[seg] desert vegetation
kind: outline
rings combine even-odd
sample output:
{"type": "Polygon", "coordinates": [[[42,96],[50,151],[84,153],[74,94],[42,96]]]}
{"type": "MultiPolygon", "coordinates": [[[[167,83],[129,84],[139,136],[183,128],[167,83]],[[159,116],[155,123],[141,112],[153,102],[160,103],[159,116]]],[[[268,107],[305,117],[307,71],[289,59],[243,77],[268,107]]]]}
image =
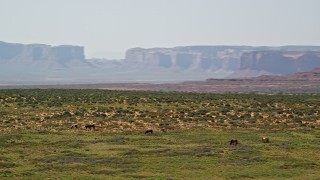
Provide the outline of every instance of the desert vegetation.
{"type": "Polygon", "coordinates": [[[99,131],[121,131],[142,130],[148,128],[152,128],[158,130],[162,128],[175,129],[199,126],[203,127],[246,128],[281,129],[319,128],[320,104],[320,95],[296,95],[274,94],[269,95],[265,94],[222,94],[200,93],[166,92],[128,91],[88,90],[60,90],[49,89],[45,90],[0,90],[0,105],[1,131],[8,129],[42,129],[46,130],[51,129],[60,130],[68,128],[75,123],[79,123],[82,127],[86,124],[91,123],[95,123],[99,131]]]}
{"type": "Polygon", "coordinates": [[[59,89],[2,89],[0,93],[0,177],[9,179],[16,178],[38,178],[42,179],[53,177],[83,179],[144,179],[206,179],[210,177],[217,179],[241,179],[245,178],[282,179],[315,179],[320,176],[319,157],[320,94],[301,94],[297,95],[281,94],[223,94],[201,93],[134,91],[91,90],[59,89]],[[230,146],[228,142],[232,139],[237,139],[239,144],[230,146]],[[268,137],[269,143],[262,143],[261,137],[268,137]],[[85,129],[88,124],[94,124],[95,128],[85,129]],[[153,133],[144,134],[148,129],[153,129],[153,133]],[[75,124],[79,124],[78,128],[70,128],[75,124]]]}

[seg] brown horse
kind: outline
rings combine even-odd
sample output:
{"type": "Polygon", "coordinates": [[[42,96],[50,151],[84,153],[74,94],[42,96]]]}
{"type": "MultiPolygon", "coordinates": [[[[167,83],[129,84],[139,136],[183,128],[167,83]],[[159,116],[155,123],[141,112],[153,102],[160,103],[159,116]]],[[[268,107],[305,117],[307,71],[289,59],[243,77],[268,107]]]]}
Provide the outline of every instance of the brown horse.
{"type": "Polygon", "coordinates": [[[233,139],[230,141],[230,145],[237,145],[238,144],[238,140],[237,139],[233,139]]]}
{"type": "Polygon", "coordinates": [[[269,143],[270,142],[268,137],[263,137],[262,140],[263,143],[269,143]]]}
{"type": "Polygon", "coordinates": [[[91,125],[85,125],[85,129],[91,129],[95,130],[95,125],[93,124],[89,124],[91,125]]]}
{"type": "Polygon", "coordinates": [[[145,134],[151,133],[152,135],[153,131],[152,129],[145,131],[145,134]]]}

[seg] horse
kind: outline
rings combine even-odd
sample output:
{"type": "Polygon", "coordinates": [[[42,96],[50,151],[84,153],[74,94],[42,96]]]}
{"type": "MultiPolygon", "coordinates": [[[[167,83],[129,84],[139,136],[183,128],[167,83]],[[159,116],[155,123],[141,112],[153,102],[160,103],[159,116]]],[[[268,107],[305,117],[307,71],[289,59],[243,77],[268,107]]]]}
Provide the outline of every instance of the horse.
{"type": "Polygon", "coordinates": [[[145,131],[145,134],[151,133],[152,135],[153,131],[152,129],[145,131]]]}
{"type": "Polygon", "coordinates": [[[78,128],[78,124],[73,124],[72,126],[71,124],[71,129],[76,128],[77,129],[78,128]]]}
{"type": "Polygon", "coordinates": [[[91,129],[95,130],[95,125],[93,124],[88,125],[90,124],[86,125],[85,124],[85,129],[91,129]]]}
{"type": "Polygon", "coordinates": [[[268,137],[263,137],[262,140],[263,143],[269,143],[270,142],[268,137]]]}
{"type": "Polygon", "coordinates": [[[230,145],[237,145],[238,144],[238,140],[237,139],[233,139],[230,141],[230,145]]]}

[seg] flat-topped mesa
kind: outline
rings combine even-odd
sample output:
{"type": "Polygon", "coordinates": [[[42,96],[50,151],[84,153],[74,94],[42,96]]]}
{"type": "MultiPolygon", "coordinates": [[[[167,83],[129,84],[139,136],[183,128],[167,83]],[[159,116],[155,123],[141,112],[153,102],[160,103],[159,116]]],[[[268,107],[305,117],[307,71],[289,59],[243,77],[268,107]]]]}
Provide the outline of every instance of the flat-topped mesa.
{"type": "Polygon", "coordinates": [[[268,51],[262,51],[244,52],[241,58],[240,70],[248,69],[252,70],[261,71],[266,71],[275,74],[289,74],[298,72],[309,71],[316,67],[320,67],[320,51],[288,51],[270,50],[268,51]]]}
{"type": "MultiPolygon", "coordinates": [[[[164,82],[204,80],[210,78],[232,78],[233,80],[244,77],[256,77],[262,75],[276,75],[293,73],[307,71],[320,66],[320,46],[292,46],[272,47],[260,46],[262,47],[242,46],[189,46],[169,48],[152,48],[150,49],[138,48],[129,49],[124,60],[114,61],[93,61],[85,59],[84,48],[80,46],[63,45],[61,46],[53,46],[41,44],[19,44],[0,42],[0,81],[7,82],[24,82],[28,81],[57,82],[91,82],[142,81],[164,82]]],[[[312,79],[318,78],[318,74],[314,74],[312,79]]],[[[304,74],[299,76],[307,76],[304,74]]]]}
{"type": "Polygon", "coordinates": [[[29,45],[0,42],[0,62],[1,62],[30,63],[38,61],[47,61],[52,60],[50,61],[65,62],[63,63],[73,60],[78,60],[82,61],[85,60],[84,52],[84,48],[80,46],[72,46],[68,45],[58,46],[53,46],[41,44],[27,44],[29,45]]]}
{"type": "Polygon", "coordinates": [[[187,47],[163,48],[155,48],[149,49],[137,48],[129,49],[126,53],[126,62],[131,63],[141,63],[155,66],[163,68],[178,68],[183,70],[190,69],[196,69],[204,71],[210,71],[220,69],[239,69],[239,62],[242,51],[247,50],[251,50],[253,47],[245,46],[185,46],[187,47]]]}
{"type": "Polygon", "coordinates": [[[78,46],[65,45],[61,45],[61,46],[52,47],[51,49],[52,53],[57,60],[65,62],[65,61],[76,60],[85,60],[84,51],[84,47],[78,46]]]}

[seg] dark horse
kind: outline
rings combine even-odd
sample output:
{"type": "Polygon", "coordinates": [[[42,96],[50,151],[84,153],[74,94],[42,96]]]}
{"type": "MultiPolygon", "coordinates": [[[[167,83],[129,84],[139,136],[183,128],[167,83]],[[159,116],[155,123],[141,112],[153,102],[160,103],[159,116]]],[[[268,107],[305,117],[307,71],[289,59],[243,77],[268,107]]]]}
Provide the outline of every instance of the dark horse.
{"type": "Polygon", "coordinates": [[[95,125],[93,124],[89,124],[91,125],[85,125],[85,129],[94,129],[95,131],[95,125]]]}
{"type": "Polygon", "coordinates": [[[76,128],[77,129],[78,128],[78,124],[73,124],[71,127],[71,129],[76,128]]]}
{"type": "Polygon", "coordinates": [[[152,135],[153,131],[152,129],[145,131],[145,134],[151,133],[152,135]]]}
{"type": "Polygon", "coordinates": [[[233,138],[230,142],[230,145],[237,145],[238,144],[238,140],[234,139],[233,138]]]}

